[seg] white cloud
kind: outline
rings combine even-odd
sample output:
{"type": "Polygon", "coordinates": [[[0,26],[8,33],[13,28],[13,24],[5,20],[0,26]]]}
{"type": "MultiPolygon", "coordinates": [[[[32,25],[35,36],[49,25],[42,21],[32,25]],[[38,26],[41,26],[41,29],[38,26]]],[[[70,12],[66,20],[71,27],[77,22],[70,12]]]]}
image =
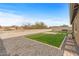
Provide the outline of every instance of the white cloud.
{"type": "Polygon", "coordinates": [[[63,20],[59,18],[48,18],[44,19],[40,18],[42,19],[38,18],[40,19],[36,18],[35,19],[30,17],[30,18],[22,16],[24,15],[19,15],[11,13],[0,11],[0,25],[8,26],[13,25],[21,25],[29,23],[34,24],[36,22],[43,22],[48,25],[50,26],[55,25],[53,26],[57,25],[68,24],[68,21],[64,21],[68,19],[63,19],[63,20]]]}
{"type": "Polygon", "coordinates": [[[56,18],[49,18],[47,19],[34,19],[35,22],[43,22],[49,26],[56,26],[63,25],[64,24],[69,25],[69,23],[68,19],[64,19],[56,18]]]}
{"type": "Polygon", "coordinates": [[[6,26],[11,25],[20,25],[25,22],[29,22],[29,19],[27,19],[21,15],[19,15],[8,13],[4,12],[0,12],[0,25],[6,25],[4,26],[8,25],[6,26]]]}

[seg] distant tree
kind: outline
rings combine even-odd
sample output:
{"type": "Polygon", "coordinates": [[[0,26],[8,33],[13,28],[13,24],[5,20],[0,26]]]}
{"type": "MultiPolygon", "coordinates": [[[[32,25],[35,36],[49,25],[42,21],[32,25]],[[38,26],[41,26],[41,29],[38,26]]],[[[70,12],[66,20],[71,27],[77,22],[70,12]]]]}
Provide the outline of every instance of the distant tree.
{"type": "Polygon", "coordinates": [[[70,27],[67,25],[62,25],[62,27],[70,27]]]}
{"type": "Polygon", "coordinates": [[[28,24],[24,24],[20,27],[23,27],[23,29],[30,29],[31,28],[31,24],[29,22],[28,24]]]}
{"type": "Polygon", "coordinates": [[[18,27],[19,26],[13,25],[14,26],[10,26],[16,29],[17,31],[18,27]]]}
{"type": "Polygon", "coordinates": [[[47,26],[42,22],[36,22],[34,26],[33,24],[33,27],[39,29],[47,28],[47,26]]]}
{"type": "Polygon", "coordinates": [[[25,29],[40,29],[47,28],[47,26],[42,22],[37,22],[34,24],[27,23],[29,24],[24,24],[20,27],[23,27],[25,29]]]}
{"type": "Polygon", "coordinates": [[[1,24],[0,27],[1,28],[2,28],[1,24]]]}

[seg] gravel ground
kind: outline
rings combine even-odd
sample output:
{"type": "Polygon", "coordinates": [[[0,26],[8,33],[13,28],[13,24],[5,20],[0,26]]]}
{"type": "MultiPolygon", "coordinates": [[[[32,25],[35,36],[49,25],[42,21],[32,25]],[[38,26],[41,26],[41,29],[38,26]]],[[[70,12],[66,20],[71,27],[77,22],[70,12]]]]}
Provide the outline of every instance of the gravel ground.
{"type": "Polygon", "coordinates": [[[63,54],[63,53],[60,49],[53,47],[47,46],[49,45],[42,44],[38,42],[24,38],[24,36],[20,36],[20,37],[9,38],[4,40],[3,41],[5,47],[8,55],[15,56],[62,56],[63,54]]]}
{"type": "Polygon", "coordinates": [[[2,40],[0,38],[0,56],[4,56],[8,54],[7,53],[4,45],[2,40]]]}
{"type": "Polygon", "coordinates": [[[33,29],[31,30],[22,30],[10,31],[0,31],[0,38],[3,39],[15,37],[26,35],[31,34],[39,33],[49,31],[51,31],[51,29],[33,29]]]}

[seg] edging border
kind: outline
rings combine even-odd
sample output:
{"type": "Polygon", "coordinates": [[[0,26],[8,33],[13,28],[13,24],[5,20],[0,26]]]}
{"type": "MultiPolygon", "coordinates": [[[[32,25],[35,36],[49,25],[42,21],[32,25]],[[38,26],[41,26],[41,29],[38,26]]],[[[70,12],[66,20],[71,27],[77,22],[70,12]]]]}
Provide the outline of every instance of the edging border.
{"type": "Polygon", "coordinates": [[[64,39],[61,44],[59,48],[62,50],[63,45],[64,45],[67,38],[67,36],[65,36],[64,39]]]}

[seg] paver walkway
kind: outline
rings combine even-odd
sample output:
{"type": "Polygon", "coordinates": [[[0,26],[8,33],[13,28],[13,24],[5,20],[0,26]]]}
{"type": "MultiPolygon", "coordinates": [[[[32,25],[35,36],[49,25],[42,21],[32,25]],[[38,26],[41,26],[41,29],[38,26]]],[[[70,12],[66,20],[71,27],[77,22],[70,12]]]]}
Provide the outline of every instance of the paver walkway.
{"type": "Polygon", "coordinates": [[[64,43],[64,45],[62,49],[64,50],[64,56],[78,56],[79,52],[78,54],[78,50],[75,40],[73,39],[72,38],[71,34],[69,34],[64,43]]]}
{"type": "Polygon", "coordinates": [[[3,40],[7,53],[8,54],[14,56],[14,55],[18,55],[21,56],[19,55],[24,56],[62,56],[63,54],[63,53],[60,49],[56,48],[43,44],[40,43],[29,39],[26,39],[22,36],[18,37],[17,37],[5,39],[3,40]]]}

